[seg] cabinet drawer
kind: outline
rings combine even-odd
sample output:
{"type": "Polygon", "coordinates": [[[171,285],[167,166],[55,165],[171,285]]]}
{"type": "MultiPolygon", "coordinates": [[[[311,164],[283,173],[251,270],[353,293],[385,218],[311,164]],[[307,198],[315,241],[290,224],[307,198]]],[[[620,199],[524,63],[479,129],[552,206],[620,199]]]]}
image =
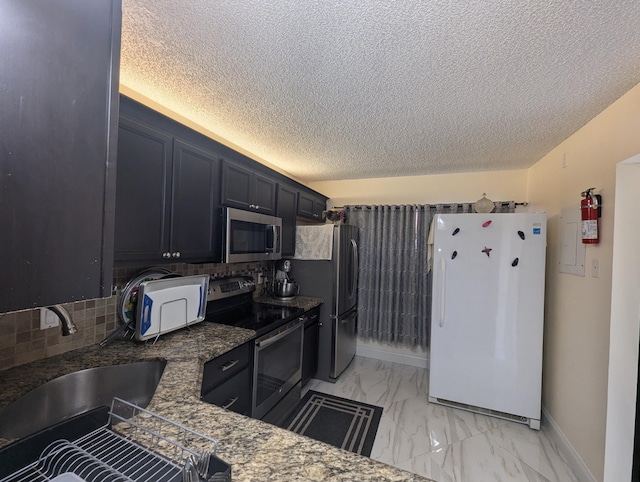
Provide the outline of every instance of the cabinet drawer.
{"type": "Polygon", "coordinates": [[[250,415],[251,409],[251,392],[250,388],[251,380],[251,372],[248,366],[244,366],[246,367],[234,376],[218,386],[203,394],[202,400],[244,415],[250,415]]]}
{"type": "Polygon", "coordinates": [[[250,351],[251,343],[246,343],[222,355],[211,360],[204,365],[202,389],[202,395],[234,376],[240,372],[249,365],[250,359],[250,351]]]}

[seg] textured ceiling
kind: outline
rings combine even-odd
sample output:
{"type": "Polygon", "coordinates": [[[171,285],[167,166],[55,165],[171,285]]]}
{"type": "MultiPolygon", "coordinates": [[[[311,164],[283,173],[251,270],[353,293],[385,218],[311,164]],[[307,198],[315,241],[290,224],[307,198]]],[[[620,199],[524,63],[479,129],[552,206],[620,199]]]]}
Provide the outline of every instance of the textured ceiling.
{"type": "Polygon", "coordinates": [[[398,176],[527,168],[640,81],[640,1],[610,1],[393,0],[124,0],[121,83],[304,181],[398,176]]]}

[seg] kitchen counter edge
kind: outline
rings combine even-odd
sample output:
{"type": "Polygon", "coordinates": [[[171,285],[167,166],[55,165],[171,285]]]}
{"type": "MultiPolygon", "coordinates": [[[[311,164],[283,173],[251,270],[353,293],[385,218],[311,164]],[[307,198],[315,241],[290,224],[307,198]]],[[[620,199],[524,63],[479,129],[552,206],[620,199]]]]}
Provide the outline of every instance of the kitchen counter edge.
{"type": "Polygon", "coordinates": [[[204,363],[254,338],[255,331],[206,322],[160,337],[156,343],[139,343],[128,340],[118,340],[105,347],[90,346],[0,372],[0,410],[32,389],[52,379],[81,369],[155,359],[167,359],[167,365],[151,402],[147,409],[216,439],[219,443],[218,457],[232,465],[233,481],[261,481],[265,480],[312,481],[330,480],[343,481],[426,481],[427,479],[290,432],[261,421],[246,417],[200,401],[200,389],[204,363]]]}

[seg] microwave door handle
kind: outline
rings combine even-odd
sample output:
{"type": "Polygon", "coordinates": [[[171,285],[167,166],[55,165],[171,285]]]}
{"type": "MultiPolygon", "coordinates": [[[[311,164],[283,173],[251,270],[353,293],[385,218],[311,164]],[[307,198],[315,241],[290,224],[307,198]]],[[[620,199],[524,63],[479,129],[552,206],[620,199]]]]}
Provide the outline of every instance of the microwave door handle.
{"type": "Polygon", "coordinates": [[[267,225],[265,232],[266,239],[265,246],[265,252],[274,252],[276,236],[276,225],[267,225]]]}

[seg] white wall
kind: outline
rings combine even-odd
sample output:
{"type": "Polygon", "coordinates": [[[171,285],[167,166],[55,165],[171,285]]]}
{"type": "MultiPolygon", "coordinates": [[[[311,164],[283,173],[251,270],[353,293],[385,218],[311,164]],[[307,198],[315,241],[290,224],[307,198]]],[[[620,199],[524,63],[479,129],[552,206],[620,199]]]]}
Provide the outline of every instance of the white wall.
{"type": "Polygon", "coordinates": [[[604,479],[607,482],[630,481],[633,457],[635,408],[638,370],[638,358],[640,334],[640,251],[639,243],[640,217],[637,210],[640,205],[640,154],[618,165],[616,171],[616,200],[613,254],[610,344],[604,479]]]}

